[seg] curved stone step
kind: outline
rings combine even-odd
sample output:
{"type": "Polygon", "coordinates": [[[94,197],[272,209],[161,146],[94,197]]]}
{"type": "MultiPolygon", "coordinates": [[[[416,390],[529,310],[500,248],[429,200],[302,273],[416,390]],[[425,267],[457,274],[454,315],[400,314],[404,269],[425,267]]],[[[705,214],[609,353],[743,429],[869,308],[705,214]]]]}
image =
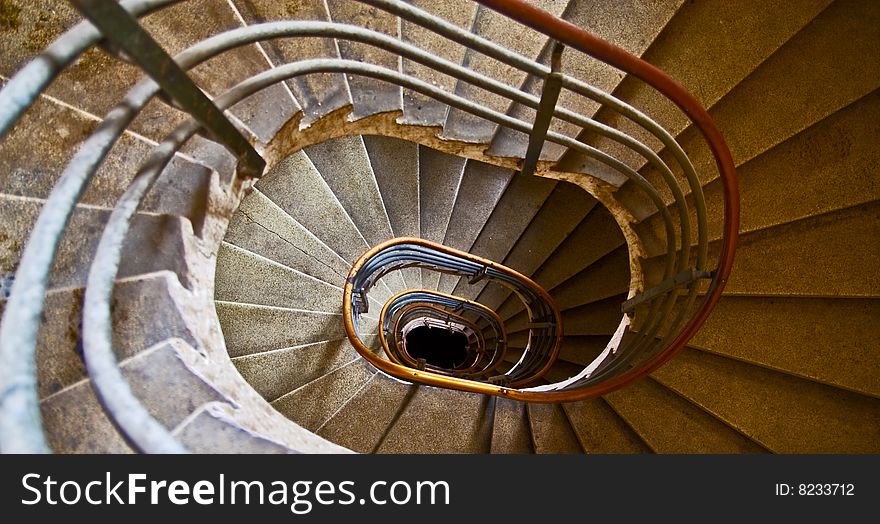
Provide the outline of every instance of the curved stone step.
{"type": "MultiPolygon", "coordinates": [[[[181,355],[188,352],[193,354],[188,358],[202,358],[189,345],[176,339],[164,341],[121,362],[120,367],[133,392],[152,416],[170,430],[182,422],[199,407],[210,402],[229,401],[223,396],[190,369],[181,355]]],[[[47,438],[55,453],[94,453],[127,452],[131,450],[108,418],[93,391],[89,379],[83,379],[75,384],[43,399],[40,404],[47,438]]]]}
{"type": "MultiPolygon", "coordinates": [[[[532,275],[560,245],[569,234],[571,234],[597,203],[593,197],[576,185],[560,181],[502,263],[526,275],[532,275]]],[[[509,289],[499,286],[487,286],[478,296],[477,300],[496,311],[510,294],[509,289]]]]}
{"type": "Polygon", "coordinates": [[[880,400],[846,391],[723,357],[685,348],[680,354],[654,373],[657,380],[771,450],[780,453],[877,453],[880,442],[880,400]]]}
{"type": "Polygon", "coordinates": [[[527,404],[526,408],[531,431],[533,446],[536,454],[579,454],[583,451],[565,413],[559,404],[527,404]]]}
{"type": "MultiPolygon", "coordinates": [[[[348,74],[347,79],[353,106],[351,118],[356,119],[378,113],[400,110],[403,108],[401,87],[378,80],[348,74]]],[[[400,20],[391,14],[374,7],[346,0],[326,0],[331,21],[359,26],[390,36],[400,40],[400,20]]],[[[370,45],[339,39],[337,43],[341,58],[378,65],[396,71],[400,71],[400,60],[398,56],[370,45]]]]}
{"type": "MultiPolygon", "coordinates": [[[[486,220],[481,231],[469,249],[468,253],[492,260],[503,261],[545,202],[556,185],[555,181],[532,176],[515,175],[505,190],[491,214],[486,220]]],[[[483,282],[468,286],[467,278],[460,278],[453,289],[452,294],[471,299],[475,298],[487,283],[483,282]]]]}
{"type": "Polygon", "coordinates": [[[315,433],[333,442],[359,453],[374,453],[388,432],[407,405],[415,391],[415,386],[398,381],[378,372],[362,390],[343,406],[324,424],[315,433]]]}
{"type": "MultiPolygon", "coordinates": [[[[287,81],[287,85],[303,109],[304,116],[301,125],[309,125],[330,113],[351,104],[351,99],[344,75],[340,73],[323,73],[296,77],[287,81]]],[[[280,3],[274,0],[231,0],[247,24],[256,24],[269,21],[300,20],[330,21],[326,2],[292,2],[280,3]]],[[[261,44],[271,61],[277,66],[285,63],[316,58],[339,58],[339,50],[335,39],[329,38],[286,38],[265,42],[261,44]]]]}
{"type": "Polygon", "coordinates": [[[880,336],[876,328],[876,320],[880,314],[880,301],[873,299],[726,296],[721,299],[710,317],[690,343],[702,350],[868,395],[880,397],[880,386],[876,378],[876,370],[880,368],[876,348],[880,347],[880,336]],[[747,330],[732,329],[732,326],[748,326],[747,330]]]}
{"type": "MultiPolygon", "coordinates": [[[[739,166],[737,170],[740,194],[741,234],[779,225],[880,199],[880,190],[875,167],[880,161],[880,153],[873,145],[873,139],[880,134],[880,89],[868,95],[739,166]],[[791,173],[797,173],[798,184],[791,184],[791,173]]],[[[719,178],[703,187],[707,206],[711,240],[716,240],[722,230],[723,187],[719,178]]],[[[663,237],[660,215],[656,214],[636,226],[649,257],[666,250],[657,240],[663,237]]],[[[695,211],[691,208],[691,220],[696,221],[695,211]]]]}
{"type": "Polygon", "coordinates": [[[325,282],[337,286],[343,284],[350,268],[349,264],[325,244],[258,190],[254,190],[251,194],[244,198],[230,221],[224,240],[231,244],[262,256],[285,266],[293,268],[325,282]]]}
{"type": "Polygon", "coordinates": [[[654,452],[661,453],[760,453],[767,452],[762,447],[670,390],[649,378],[645,378],[629,385],[625,388],[603,396],[611,406],[654,452]]]}
{"type": "Polygon", "coordinates": [[[304,345],[249,354],[233,358],[233,363],[242,375],[267,401],[271,402],[292,391],[329,373],[358,358],[358,354],[346,337],[333,340],[309,343],[304,345]]]}
{"type": "Polygon", "coordinates": [[[446,389],[435,388],[428,386],[419,386],[409,403],[391,428],[378,448],[377,453],[488,453],[490,445],[492,431],[491,424],[490,398],[486,396],[446,389]]]}
{"type": "MultiPolygon", "coordinates": [[[[458,64],[462,63],[466,48],[438,36],[433,32],[407,20],[401,20],[401,36],[403,41],[420,48],[434,55],[458,64]]],[[[401,123],[428,126],[443,126],[447,112],[447,106],[419,93],[404,89],[403,94],[403,114],[401,123]]],[[[447,0],[443,2],[437,2],[433,0],[412,0],[408,2],[415,7],[428,12],[464,29],[471,29],[479,5],[469,0],[447,0]]],[[[402,73],[424,81],[448,92],[454,92],[457,80],[411,60],[402,59],[402,73]]]]}
{"type": "MultiPolygon", "coordinates": [[[[446,246],[465,251],[470,249],[514,175],[512,171],[476,161],[469,160],[465,166],[458,192],[450,217],[443,242],[446,246]]],[[[451,292],[458,278],[454,275],[442,274],[437,288],[444,292],[451,292]]]]}
{"type": "Polygon", "coordinates": [[[528,454],[533,453],[533,447],[528,417],[525,403],[503,398],[495,398],[495,403],[492,438],[490,450],[491,454],[528,454]]]}
{"type": "MultiPolygon", "coordinates": [[[[562,15],[563,19],[638,56],[645,51],[682,4],[684,0],[667,0],[656,2],[604,0],[588,2],[570,2],[562,15]]],[[[622,72],[576,50],[571,49],[563,52],[561,72],[610,93],[625,76],[622,72]]],[[[492,140],[488,151],[491,155],[525,158],[528,144],[528,135],[506,128],[499,128],[492,140]]],[[[564,89],[560,93],[557,105],[588,117],[592,116],[600,105],[588,98],[564,89]]],[[[514,102],[507,112],[509,116],[528,122],[534,122],[535,110],[514,102]]],[[[582,129],[573,124],[556,119],[551,122],[550,130],[575,138],[582,129]]],[[[529,74],[520,89],[540,98],[544,79],[529,74]]],[[[565,151],[565,147],[552,143],[546,143],[541,154],[543,159],[558,159],[565,151]]],[[[546,65],[550,63],[551,44],[546,44],[537,61],[546,65]]]]}
{"type": "Polygon", "coordinates": [[[272,402],[272,406],[278,411],[300,426],[313,432],[330,420],[338,410],[342,406],[361,390],[376,372],[374,368],[362,359],[358,358],[328,374],[286,394],[272,402]]]}
{"type": "MultiPolygon", "coordinates": [[[[766,2],[743,11],[742,6],[717,0],[710,2],[685,3],[641,57],[670,75],[696,97],[704,107],[711,107],[813,20],[829,4],[830,0],[814,0],[800,5],[793,11],[787,2],[766,2]],[[740,38],[747,33],[748,39],[740,38]]],[[[639,80],[627,76],[612,93],[617,97],[644,111],[675,136],[687,127],[689,120],[674,104],[639,80]]],[[[642,129],[608,108],[596,113],[596,118],[657,148],[661,145],[642,129]]],[[[642,157],[612,141],[583,133],[579,138],[637,167],[645,163],[642,157]]],[[[563,170],[587,172],[594,170],[600,172],[609,169],[572,150],[562,157],[563,170]]],[[[750,106],[748,113],[752,115],[754,106],[750,106]]]]}
{"type": "Polygon", "coordinates": [[[651,453],[650,449],[614,410],[601,398],[596,398],[573,403],[565,403],[561,405],[576,435],[581,446],[586,453],[604,454],[623,453],[651,453]]]}
{"type": "MultiPolygon", "coordinates": [[[[464,174],[466,159],[445,153],[420,145],[418,148],[420,219],[421,237],[432,242],[443,243],[464,174]]],[[[421,281],[429,289],[438,289],[440,273],[423,269],[421,281]]]]}
{"type": "MultiPolygon", "coordinates": [[[[512,51],[531,59],[537,57],[547,40],[546,36],[535,31],[528,30],[500,14],[484,6],[480,6],[475,16],[471,32],[495,42],[512,51]]],[[[442,137],[446,139],[489,144],[497,126],[491,122],[457,109],[449,109],[443,127],[442,137]]],[[[526,73],[472,50],[467,50],[461,64],[471,70],[495,78],[503,78],[511,87],[519,88],[526,77],[526,73]]],[[[455,87],[456,94],[502,113],[506,111],[510,102],[506,99],[490,93],[460,80],[455,87]]],[[[559,16],[568,4],[568,0],[535,0],[532,4],[559,16]]]]}

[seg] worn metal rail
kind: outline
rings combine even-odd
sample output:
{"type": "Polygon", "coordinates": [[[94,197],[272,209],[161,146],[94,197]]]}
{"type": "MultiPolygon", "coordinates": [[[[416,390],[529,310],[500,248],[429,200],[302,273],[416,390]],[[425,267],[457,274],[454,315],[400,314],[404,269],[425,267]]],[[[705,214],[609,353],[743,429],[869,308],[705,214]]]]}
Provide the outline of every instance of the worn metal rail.
{"type": "Polygon", "coordinates": [[[496,263],[411,239],[401,244],[378,246],[365,255],[346,287],[344,310],[349,337],[358,341],[356,317],[367,310],[366,292],[386,272],[413,265],[491,280],[513,287],[525,301],[537,327],[528,352],[508,373],[509,385],[490,384],[411,369],[386,360],[372,362],[383,371],[416,382],[540,402],[576,400],[608,392],[647,374],[673,356],[697,331],[717,303],[732,268],[738,230],[738,192],[732,159],[721,135],[704,108],[668,75],[631,54],[520,0],[476,0],[554,40],[560,47],[550,68],[400,0],[358,0],[427,29],[450,45],[478,52],[543,80],[547,89],[540,99],[504,82],[443,59],[412,44],[362,27],[319,21],[284,21],[251,25],[213,35],[178,54],[172,61],[134,19],[186,0],[125,0],[119,3],[77,0],[72,2],[94,21],[77,24],[17,73],[0,92],[0,138],[4,138],[52,82],[69,65],[95,44],[121,50],[150,76],[134,86],[76,151],[49,195],[24,247],[0,328],[0,452],[49,452],[42,428],[37,392],[36,347],[50,275],[59,244],[75,206],[112,148],[149,101],[160,95],[193,116],[159,143],[138,171],[108,220],[89,274],[83,316],[85,354],[90,373],[109,416],[134,448],[141,451],[185,451],[130,395],[114,361],[110,301],[124,243],[136,211],[176,152],[195,134],[203,132],[226,145],[238,160],[238,178],[258,177],[264,166],[250,132],[225,117],[223,111],[262,90],[292,78],[334,72],[378,79],[532,137],[524,172],[531,172],[544,140],[590,156],[621,174],[652,201],[664,225],[665,254],[662,275],[644,283],[640,293],[629,298],[619,329],[602,355],[575,377],[550,386],[522,387],[544,373],[555,356],[562,333],[561,316],[546,293],[496,263]],[[518,119],[404,73],[373,64],[332,58],[305,60],[277,66],[251,77],[209,101],[185,71],[228,51],[268,40],[315,37],[345,40],[377,47],[502,98],[537,110],[541,119],[535,123],[518,119]],[[709,262],[707,209],[698,174],[676,139],[642,111],[566,73],[562,45],[570,52],[583,52],[647,83],[675,103],[699,130],[713,154],[724,191],[723,229],[718,260],[709,262]],[[650,133],[662,144],[671,161],[667,164],[651,146],[587,116],[556,105],[557,88],[584,96],[622,115],[650,133]],[[660,174],[666,187],[656,188],[635,169],[606,152],[547,129],[554,118],[607,137],[637,153],[660,174]],[[423,259],[414,265],[410,255],[423,259]]]}

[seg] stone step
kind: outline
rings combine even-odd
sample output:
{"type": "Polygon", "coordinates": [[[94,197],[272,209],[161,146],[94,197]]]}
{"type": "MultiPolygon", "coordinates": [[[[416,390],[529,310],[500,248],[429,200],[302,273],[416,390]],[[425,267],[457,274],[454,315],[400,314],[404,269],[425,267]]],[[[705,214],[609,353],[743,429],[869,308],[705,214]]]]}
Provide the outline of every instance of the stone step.
{"type": "MultiPolygon", "coordinates": [[[[213,454],[285,454],[294,452],[290,448],[262,436],[237,424],[228,414],[230,410],[227,405],[219,404],[209,404],[196,412],[193,417],[176,429],[174,435],[184,446],[188,450],[194,453],[213,454]]],[[[333,452],[341,452],[332,448],[333,452]]]]}
{"type": "MultiPolygon", "coordinates": [[[[458,64],[462,63],[466,51],[465,47],[454,43],[419,25],[405,20],[401,20],[401,36],[403,41],[420,48],[431,54],[458,64]]],[[[440,102],[408,89],[403,90],[403,112],[402,123],[427,126],[442,126],[445,120],[448,107],[440,102]]],[[[442,2],[431,0],[410,0],[413,6],[443,19],[463,29],[469,30],[472,26],[478,5],[468,0],[449,0],[442,2]]],[[[456,83],[455,79],[409,59],[402,59],[402,70],[404,74],[424,81],[448,92],[454,92],[456,83]]]]}
{"type": "MultiPolygon", "coordinates": [[[[484,6],[480,6],[475,16],[471,32],[493,41],[510,50],[531,59],[536,58],[547,41],[547,37],[540,33],[526,28],[498,13],[484,6]]],[[[450,109],[446,116],[442,137],[447,139],[488,144],[497,127],[494,123],[456,109],[450,109]]],[[[513,87],[518,88],[526,78],[526,73],[473,50],[467,50],[461,63],[470,70],[504,81],[513,87]]],[[[510,103],[508,99],[493,94],[459,80],[455,87],[455,94],[502,113],[506,111],[510,103]]],[[[557,16],[561,15],[569,0],[537,0],[531,4],[548,11],[557,16]]]]}
{"type": "MultiPolygon", "coordinates": [[[[503,261],[546,201],[556,185],[555,181],[539,177],[515,175],[469,250],[470,253],[494,261],[503,261]]],[[[454,288],[452,294],[471,299],[475,298],[486,285],[485,281],[469,286],[466,278],[460,278],[454,288]]]]}
{"type": "MultiPolygon", "coordinates": [[[[530,277],[546,290],[550,291],[556,286],[579,273],[604,256],[625,243],[624,237],[610,212],[603,206],[597,205],[577,227],[556,249],[553,253],[530,277]]],[[[503,318],[508,318],[523,309],[523,303],[511,294],[497,310],[503,318]]]]}
{"type": "MultiPolygon", "coordinates": [[[[175,216],[139,213],[135,216],[128,236],[124,244],[119,268],[118,279],[167,270],[174,272],[185,286],[192,285],[185,254],[192,250],[193,236],[188,220],[175,216]]],[[[49,289],[84,287],[91,262],[110,212],[105,209],[81,206],[75,208],[60,243],[49,280],[49,289]]],[[[5,279],[11,279],[18,266],[21,254],[44,201],[30,198],[0,195],[0,209],[2,240],[0,251],[0,274],[5,279]]]]}
{"type": "MultiPolygon", "coordinates": [[[[352,75],[348,75],[347,80],[353,104],[352,117],[356,119],[383,112],[402,110],[402,95],[401,88],[392,84],[375,79],[352,75]]],[[[400,40],[400,20],[391,14],[374,7],[345,0],[327,0],[331,21],[359,26],[390,36],[400,40]]],[[[400,71],[400,59],[397,55],[372,46],[343,39],[337,39],[341,58],[360,62],[373,64],[396,71],[400,71]]]]}
{"type": "MultiPolygon", "coordinates": [[[[418,149],[420,227],[421,237],[432,242],[443,243],[446,232],[463,177],[466,162],[464,158],[451,155],[420,145],[418,149]]],[[[421,269],[423,285],[430,289],[438,289],[440,273],[421,269]]]]}
{"type": "Polygon", "coordinates": [[[343,406],[339,410],[333,417],[317,430],[317,434],[333,442],[359,453],[373,453],[382,442],[385,436],[405,408],[415,392],[415,387],[391,378],[378,372],[361,391],[343,406]]]}
{"type": "MultiPolygon", "coordinates": [[[[620,305],[626,300],[626,295],[622,294],[571,309],[562,312],[564,331],[565,336],[602,335],[610,335],[614,333],[619,325],[623,315],[620,310],[620,305]]],[[[505,321],[507,329],[510,334],[526,330],[528,325],[528,316],[524,314],[505,321]]]]}
{"type": "Polygon", "coordinates": [[[374,368],[362,359],[358,358],[328,374],[286,394],[272,402],[272,406],[278,411],[297,424],[306,429],[313,432],[326,423],[350,399],[360,391],[376,372],[374,368]]]}
{"type": "MultiPolygon", "coordinates": [[[[706,453],[761,453],[766,451],[762,447],[679,395],[649,378],[645,378],[630,384],[625,388],[603,396],[610,405],[655,453],[685,453],[689,454],[706,453]]],[[[753,410],[757,404],[749,404],[748,409],[753,410]]]]}
{"type": "MultiPolygon", "coordinates": [[[[466,164],[459,188],[446,231],[443,244],[450,247],[468,252],[514,176],[512,171],[476,161],[469,160],[466,164]]],[[[438,290],[445,292],[451,292],[458,278],[456,275],[440,275],[438,290]]]]}
{"type": "Polygon", "coordinates": [[[491,454],[528,454],[533,453],[529,422],[525,403],[509,399],[496,397],[493,424],[493,430],[490,450],[491,454]]]}
{"type": "MultiPolygon", "coordinates": [[[[329,113],[351,104],[347,81],[342,73],[321,73],[301,76],[286,81],[287,85],[303,109],[304,116],[301,125],[310,125],[329,113]]],[[[298,20],[330,21],[326,2],[294,2],[280,3],[274,0],[232,0],[247,24],[254,24],[271,21],[298,20]]],[[[262,48],[276,66],[288,63],[317,58],[339,59],[339,51],[336,40],[331,38],[285,38],[261,43],[262,48]]]]}
{"type": "MultiPolygon", "coordinates": [[[[528,276],[533,274],[551,255],[593,208],[597,202],[593,197],[576,185],[560,181],[553,190],[546,201],[508,255],[503,260],[503,264],[528,276]]],[[[501,286],[487,286],[478,296],[478,301],[496,311],[510,294],[510,290],[501,286]]]]}
{"type": "MultiPolygon", "coordinates": [[[[874,52],[876,37],[876,27],[880,20],[880,8],[872,3],[850,1],[834,3],[716,104],[710,112],[724,135],[736,165],[743,164],[880,87],[880,65],[861,58],[874,52]],[[802,56],[816,56],[808,65],[803,62],[802,56]],[[761,112],[755,115],[754,107],[761,107],[761,112]],[[847,34],[848,38],[841,40],[839,34],[847,34]]],[[[712,155],[691,127],[677,138],[701,175],[703,185],[717,177],[712,155]]],[[[650,182],[659,178],[650,168],[642,171],[650,182]]],[[[629,209],[639,210],[635,214],[642,219],[646,212],[627,201],[629,209]]]]}
{"type": "Polygon", "coordinates": [[[257,182],[256,188],[286,213],[308,230],[351,265],[370,247],[329,187],[311,161],[304,153],[299,152],[285,159],[257,182]]]}
{"type": "Polygon", "coordinates": [[[233,363],[242,375],[267,401],[271,402],[292,391],[337,369],[360,357],[347,338],[336,339],[245,355],[233,358],[233,363]]]}
{"type": "Polygon", "coordinates": [[[592,264],[586,269],[557,286],[552,290],[551,295],[561,311],[584,305],[628,292],[630,284],[629,252],[626,246],[621,246],[592,264]]]}
{"type": "Polygon", "coordinates": [[[325,244],[258,190],[254,190],[251,194],[244,198],[230,221],[224,240],[233,245],[265,257],[275,262],[302,272],[335,286],[342,286],[350,268],[349,264],[325,244]]]}
{"type": "Polygon", "coordinates": [[[579,454],[583,451],[565,413],[559,404],[526,404],[532,439],[533,448],[537,454],[579,454]]]}
{"type": "Polygon", "coordinates": [[[218,252],[215,278],[216,284],[214,292],[216,300],[287,308],[330,313],[340,313],[342,305],[342,289],[261,256],[224,242],[218,252]]]}
{"type": "MultiPolygon", "coordinates": [[[[390,222],[393,236],[398,237],[420,237],[420,203],[419,158],[418,147],[416,143],[390,137],[372,136],[366,135],[362,137],[390,222]]],[[[416,268],[411,268],[401,271],[405,281],[409,288],[422,288],[421,271],[416,268]]]]}
{"type": "Polygon", "coordinates": [[[655,379],[772,451],[779,453],[877,453],[880,445],[880,400],[835,388],[716,355],[690,349],[686,349],[654,373],[655,379]]]}
{"type": "MultiPolygon", "coordinates": [[[[641,57],[666,72],[697,98],[704,107],[711,107],[734,88],[821,12],[829,4],[830,0],[815,0],[799,6],[795,14],[786,2],[770,2],[744,10],[740,6],[721,1],[684,4],[641,57]],[[741,37],[744,33],[751,36],[746,42],[741,37]]],[[[689,120],[674,104],[648,85],[633,77],[627,77],[615,89],[613,95],[642,110],[675,136],[689,126],[689,120]]],[[[596,114],[596,119],[639,139],[655,149],[661,144],[645,131],[607,107],[596,114]]],[[[579,138],[637,167],[645,163],[642,157],[610,140],[583,133],[579,138]]],[[[604,172],[609,168],[572,151],[562,157],[562,170],[604,172]]],[[[777,76],[773,82],[780,85],[796,85],[779,81],[777,76]]],[[[748,114],[754,114],[754,108],[763,106],[749,106],[748,114]]]]}
{"type": "Polygon", "coordinates": [[[602,454],[633,453],[650,453],[651,450],[614,410],[601,397],[578,402],[561,404],[564,411],[576,435],[581,446],[586,453],[602,454]]]}
{"type": "MultiPolygon", "coordinates": [[[[112,310],[114,347],[119,359],[126,359],[169,338],[179,339],[195,348],[199,345],[178,308],[174,295],[183,290],[174,276],[169,271],[117,281],[114,289],[112,310]]],[[[37,371],[38,393],[40,399],[55,393],[87,377],[82,360],[82,304],[84,293],[83,287],[53,291],[47,294],[42,320],[37,340],[37,371]]],[[[0,314],[4,311],[5,301],[0,301],[0,314]]]]}
{"type": "MultiPolygon", "coordinates": [[[[42,199],[46,199],[83,139],[92,133],[100,121],[96,119],[46,98],[40,98],[15,126],[0,146],[0,193],[42,199]]],[[[183,216],[191,220],[197,232],[203,222],[212,182],[211,168],[177,154],[159,177],[141,206],[141,211],[183,216]]],[[[80,200],[82,204],[112,209],[128,187],[139,167],[148,157],[153,148],[153,144],[126,132],[110,151],[105,162],[98,170],[80,200]]]]}
{"type": "MultiPolygon", "coordinates": [[[[871,167],[880,162],[880,154],[872,145],[872,139],[880,133],[880,89],[868,95],[739,166],[737,170],[740,195],[741,234],[766,228],[880,199],[880,185],[871,167]],[[798,173],[798,184],[791,184],[791,173],[798,173]]],[[[722,230],[723,187],[719,178],[704,186],[709,222],[710,240],[717,240],[722,230]]],[[[665,251],[665,241],[649,241],[663,238],[663,223],[658,213],[635,227],[645,241],[645,252],[651,257],[665,251]]],[[[690,220],[695,224],[696,216],[692,206],[690,220]]]]}
{"type": "Polygon", "coordinates": [[[880,335],[875,328],[875,320],[880,312],[880,301],[868,299],[724,296],[720,301],[704,325],[689,343],[708,352],[868,395],[880,397],[880,386],[876,379],[876,371],[880,365],[875,348],[880,347],[880,335]],[[730,329],[733,326],[748,326],[747,330],[730,329]]]}
{"type": "MultiPolygon", "coordinates": [[[[120,363],[123,375],[135,395],[154,418],[170,430],[182,422],[199,407],[210,402],[219,402],[227,400],[194,373],[183,361],[187,358],[203,358],[186,343],[175,339],[161,343],[120,363]],[[183,353],[190,353],[190,357],[184,357],[183,353]]],[[[43,399],[40,404],[47,440],[55,453],[126,453],[132,450],[119,434],[101,407],[89,381],[85,379],[43,399]]]]}
{"type": "Polygon", "coordinates": [[[217,301],[215,305],[216,311],[223,333],[228,354],[233,358],[242,356],[340,338],[345,336],[341,313],[325,313],[285,308],[217,301]]]}
{"type": "Polygon", "coordinates": [[[419,386],[409,403],[389,431],[377,450],[378,453],[489,453],[492,431],[491,423],[492,415],[490,397],[453,390],[435,388],[427,386],[419,386]]]}
{"type": "MultiPolygon", "coordinates": [[[[596,2],[570,2],[562,15],[563,19],[638,56],[644,52],[682,4],[683,0],[666,0],[658,2],[649,2],[604,0],[596,2]]],[[[574,49],[569,49],[563,52],[562,65],[563,73],[610,93],[624,77],[623,73],[616,69],[574,49]]],[[[506,128],[499,128],[492,140],[489,151],[491,155],[521,158],[525,157],[528,144],[528,135],[506,128]]],[[[597,102],[563,88],[556,107],[565,108],[590,118],[600,106],[597,102]]],[[[508,115],[527,122],[534,122],[535,110],[515,102],[507,111],[508,115]]],[[[551,124],[550,130],[575,138],[581,130],[578,126],[555,118],[551,124]]],[[[529,75],[520,89],[540,98],[544,83],[543,78],[529,75]]],[[[564,153],[565,147],[552,143],[545,143],[541,158],[555,160],[564,153]]],[[[548,64],[551,47],[548,43],[542,51],[538,60],[542,64],[548,64]]]]}

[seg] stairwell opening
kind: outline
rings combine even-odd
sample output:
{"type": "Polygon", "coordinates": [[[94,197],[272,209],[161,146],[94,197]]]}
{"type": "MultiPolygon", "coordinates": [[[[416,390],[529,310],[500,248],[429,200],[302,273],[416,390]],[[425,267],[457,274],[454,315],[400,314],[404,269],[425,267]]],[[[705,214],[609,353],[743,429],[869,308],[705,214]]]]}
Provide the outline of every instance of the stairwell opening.
{"type": "Polygon", "coordinates": [[[467,339],[465,335],[459,332],[428,326],[419,326],[410,330],[406,336],[406,346],[409,353],[413,358],[418,359],[424,358],[427,364],[446,369],[453,369],[461,366],[467,358],[467,339]]]}

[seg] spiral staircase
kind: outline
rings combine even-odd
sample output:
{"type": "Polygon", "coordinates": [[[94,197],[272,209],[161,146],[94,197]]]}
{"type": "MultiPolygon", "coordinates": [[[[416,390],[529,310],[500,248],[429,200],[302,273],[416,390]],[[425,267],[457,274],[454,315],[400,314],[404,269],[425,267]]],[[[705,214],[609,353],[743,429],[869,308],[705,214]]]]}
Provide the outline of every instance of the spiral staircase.
{"type": "Polygon", "coordinates": [[[0,127],[6,134],[0,145],[0,448],[3,452],[410,453],[876,453],[880,450],[880,280],[880,158],[874,145],[880,130],[880,4],[855,0],[782,2],[553,0],[523,2],[395,0],[128,0],[119,2],[200,87],[195,91],[152,55],[169,84],[141,81],[144,65],[111,17],[104,41],[81,14],[108,2],[1,0],[0,5],[0,127]],[[468,380],[395,361],[383,307],[413,289],[480,305],[458,319],[479,346],[505,348],[488,372],[468,380]],[[365,277],[371,258],[394,244],[431,246],[478,262],[479,271],[438,271],[437,265],[407,261],[365,277]],[[556,315],[536,320],[533,301],[488,277],[502,273],[519,277],[556,315]],[[508,380],[541,350],[541,369],[522,384],[508,380]]]}

